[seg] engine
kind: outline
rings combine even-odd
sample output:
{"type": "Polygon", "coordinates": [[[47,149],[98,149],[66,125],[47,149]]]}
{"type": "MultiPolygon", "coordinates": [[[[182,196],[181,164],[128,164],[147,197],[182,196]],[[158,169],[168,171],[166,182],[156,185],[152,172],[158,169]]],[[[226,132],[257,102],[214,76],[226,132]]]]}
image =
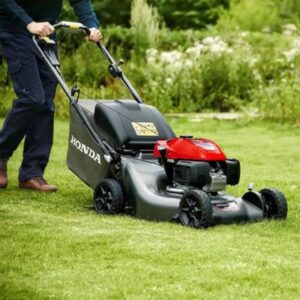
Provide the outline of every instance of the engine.
{"type": "Polygon", "coordinates": [[[227,184],[231,185],[235,185],[239,183],[240,175],[240,164],[238,160],[232,159],[227,159],[226,157],[218,145],[211,141],[206,139],[194,139],[190,137],[183,137],[179,138],[175,138],[167,141],[158,141],[155,146],[154,150],[154,154],[159,160],[164,167],[168,178],[173,184],[173,186],[180,186],[184,188],[191,186],[202,189],[207,192],[216,192],[224,190],[227,184]]]}
{"type": "MultiPolygon", "coordinates": [[[[173,165],[173,181],[181,185],[192,186],[203,189],[207,192],[215,192],[224,190],[227,184],[231,185],[235,185],[239,183],[240,173],[240,165],[238,160],[227,160],[220,162],[190,161],[180,160],[173,165]]],[[[172,167],[170,164],[169,167],[172,167]]]]}

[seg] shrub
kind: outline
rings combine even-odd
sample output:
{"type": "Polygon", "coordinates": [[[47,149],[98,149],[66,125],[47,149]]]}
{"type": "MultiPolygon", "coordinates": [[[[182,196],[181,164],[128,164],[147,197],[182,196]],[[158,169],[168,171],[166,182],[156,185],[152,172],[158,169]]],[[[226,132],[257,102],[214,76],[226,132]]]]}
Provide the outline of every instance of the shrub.
{"type": "Polygon", "coordinates": [[[240,30],[259,31],[263,30],[265,28],[274,28],[278,27],[279,17],[279,9],[277,4],[272,0],[230,0],[230,10],[223,10],[223,13],[217,23],[218,29],[224,32],[240,30]]]}
{"type": "MultiPolygon", "coordinates": [[[[167,26],[170,28],[184,29],[193,28],[195,29],[204,28],[209,24],[214,24],[218,18],[220,13],[220,8],[228,7],[229,0],[189,0],[185,1],[179,0],[148,0],[148,4],[155,6],[160,14],[166,22],[167,26]]],[[[113,25],[119,25],[129,27],[130,25],[130,13],[132,2],[132,0],[125,0],[121,1],[117,0],[94,0],[93,5],[94,9],[104,28],[113,25]]],[[[62,19],[74,20],[75,16],[73,11],[67,1],[64,3],[64,10],[62,15],[62,19]]]]}
{"type": "Polygon", "coordinates": [[[219,37],[207,37],[193,46],[181,51],[176,50],[168,51],[159,51],[155,49],[151,49],[147,51],[148,73],[148,79],[149,85],[154,84],[150,82],[156,81],[161,88],[156,91],[156,95],[152,95],[152,99],[161,98],[161,93],[171,104],[172,110],[183,111],[201,111],[204,109],[216,109],[222,111],[227,111],[231,109],[238,108],[245,102],[249,101],[251,92],[257,83],[258,78],[254,76],[254,70],[255,58],[252,52],[248,50],[247,56],[245,48],[250,47],[245,41],[242,45],[231,47],[219,37]]]}
{"type": "MultiPolygon", "coordinates": [[[[186,30],[174,31],[164,28],[159,30],[159,37],[156,48],[145,49],[138,51],[133,30],[115,26],[104,30],[105,43],[115,58],[125,58],[126,64],[121,67],[146,102],[156,106],[163,112],[193,112],[209,110],[229,111],[251,106],[259,108],[264,117],[287,122],[295,122],[299,121],[298,79],[300,74],[300,40],[296,33],[294,24],[283,27],[283,33],[268,33],[244,31],[224,33],[220,36],[212,35],[213,30],[205,31],[186,30]]],[[[63,36],[66,40],[60,43],[60,54],[63,73],[69,85],[77,82],[82,92],[81,98],[114,99],[131,98],[130,94],[122,86],[121,82],[111,77],[107,70],[108,63],[100,53],[98,48],[92,43],[79,43],[74,46],[71,42],[66,43],[70,36],[76,41],[82,41],[84,36],[62,32],[63,36]]],[[[4,115],[10,107],[13,93],[7,73],[7,67],[4,62],[0,67],[0,114],[4,115]]],[[[68,102],[59,88],[56,99],[57,115],[64,118],[68,115],[68,102]]]]}
{"type": "Polygon", "coordinates": [[[279,8],[279,16],[283,24],[290,23],[295,23],[299,25],[300,11],[300,2],[297,0],[275,0],[275,2],[279,8]]]}
{"type": "Polygon", "coordinates": [[[157,9],[148,5],[146,0],[135,0],[132,2],[131,17],[131,21],[130,19],[132,34],[133,32],[133,37],[135,48],[135,50],[139,51],[143,51],[151,47],[156,47],[158,42],[160,27],[160,18],[157,9]]]}
{"type": "Polygon", "coordinates": [[[189,28],[200,29],[205,28],[209,25],[215,24],[219,17],[220,13],[224,8],[228,8],[229,0],[188,0],[184,1],[180,0],[154,0],[150,1],[157,6],[160,13],[163,17],[165,21],[167,26],[171,28],[182,29],[191,29],[189,28]]]}
{"type": "Polygon", "coordinates": [[[300,123],[300,84],[299,80],[293,80],[291,81],[283,80],[276,83],[271,84],[268,86],[263,86],[256,90],[253,96],[255,100],[261,114],[264,118],[279,121],[283,123],[285,122],[300,123]]]}

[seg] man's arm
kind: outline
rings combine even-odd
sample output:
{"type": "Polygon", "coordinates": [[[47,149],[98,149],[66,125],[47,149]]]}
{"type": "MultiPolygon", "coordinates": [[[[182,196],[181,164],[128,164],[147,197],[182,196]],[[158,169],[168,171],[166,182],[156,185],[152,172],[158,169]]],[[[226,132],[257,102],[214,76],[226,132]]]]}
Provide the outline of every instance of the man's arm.
{"type": "Polygon", "coordinates": [[[30,33],[35,34],[41,36],[47,36],[53,33],[54,32],[54,28],[47,22],[34,22],[34,21],[26,12],[26,11],[13,0],[0,0],[2,2],[0,2],[3,8],[9,10],[9,11],[20,19],[24,26],[30,33]]]}
{"type": "Polygon", "coordinates": [[[75,12],[75,13],[79,19],[83,24],[89,28],[98,28],[100,25],[92,7],[91,2],[90,0],[69,0],[69,1],[75,12]]]}
{"type": "Polygon", "coordinates": [[[96,16],[92,7],[91,2],[90,0],[69,0],[69,1],[75,12],[75,13],[81,22],[91,30],[91,35],[90,33],[89,39],[94,42],[98,42],[102,37],[102,36],[101,32],[96,28],[99,28],[100,24],[96,16]]]}
{"type": "Polygon", "coordinates": [[[7,10],[8,10],[13,14],[19,18],[24,25],[25,28],[29,23],[33,22],[32,18],[26,13],[26,11],[13,0],[1,0],[2,7],[7,10]]]}

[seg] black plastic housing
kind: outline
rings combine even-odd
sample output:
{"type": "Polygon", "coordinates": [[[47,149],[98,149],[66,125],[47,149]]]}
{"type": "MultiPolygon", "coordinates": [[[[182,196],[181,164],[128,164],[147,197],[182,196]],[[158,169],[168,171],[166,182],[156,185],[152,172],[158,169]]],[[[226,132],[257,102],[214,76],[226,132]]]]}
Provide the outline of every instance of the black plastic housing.
{"type": "Polygon", "coordinates": [[[186,161],[178,161],[175,166],[174,169],[174,181],[185,185],[191,185],[196,187],[200,187],[200,188],[210,183],[211,182],[210,171],[210,166],[208,162],[186,161]]]}
{"type": "Polygon", "coordinates": [[[236,185],[239,183],[240,179],[241,168],[240,167],[240,163],[238,160],[234,159],[229,159],[225,161],[225,173],[227,177],[227,184],[232,185],[236,185]]]}
{"type": "Polygon", "coordinates": [[[175,135],[163,116],[155,107],[149,105],[141,104],[131,100],[117,100],[115,101],[109,101],[97,102],[95,108],[94,121],[108,138],[112,145],[116,149],[136,149],[140,150],[144,149],[148,149],[152,150],[156,141],[159,140],[167,140],[173,138],[175,135]],[[133,126],[139,126],[138,130],[133,126]],[[138,132],[140,129],[141,133],[138,132]]]}

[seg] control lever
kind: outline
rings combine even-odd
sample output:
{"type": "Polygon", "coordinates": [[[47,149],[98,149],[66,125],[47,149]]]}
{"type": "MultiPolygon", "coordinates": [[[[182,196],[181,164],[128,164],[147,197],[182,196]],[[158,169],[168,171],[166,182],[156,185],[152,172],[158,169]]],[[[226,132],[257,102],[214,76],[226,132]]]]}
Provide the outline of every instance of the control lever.
{"type": "Polygon", "coordinates": [[[122,71],[119,66],[123,64],[124,64],[124,60],[122,59],[121,58],[118,62],[113,64],[113,63],[109,65],[108,69],[109,73],[113,76],[112,77],[116,78],[120,78],[122,74],[122,71]]]}

